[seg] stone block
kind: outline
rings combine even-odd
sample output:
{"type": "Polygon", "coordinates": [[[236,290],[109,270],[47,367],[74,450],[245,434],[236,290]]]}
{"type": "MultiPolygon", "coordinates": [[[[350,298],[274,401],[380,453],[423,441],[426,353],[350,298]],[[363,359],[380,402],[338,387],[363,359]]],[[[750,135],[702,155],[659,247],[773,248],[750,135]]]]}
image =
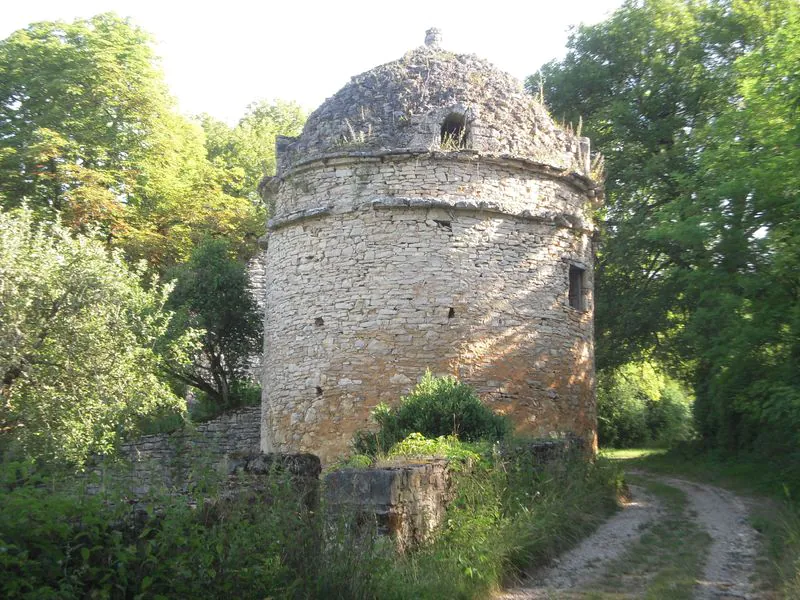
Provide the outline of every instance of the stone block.
{"type": "Polygon", "coordinates": [[[344,469],[327,474],[324,482],[326,507],[329,512],[328,518],[334,519],[344,514],[360,518],[374,519],[378,533],[390,536],[399,552],[405,552],[430,541],[444,520],[447,506],[453,497],[452,480],[447,461],[433,460],[428,462],[413,463],[366,469],[344,469]]]}

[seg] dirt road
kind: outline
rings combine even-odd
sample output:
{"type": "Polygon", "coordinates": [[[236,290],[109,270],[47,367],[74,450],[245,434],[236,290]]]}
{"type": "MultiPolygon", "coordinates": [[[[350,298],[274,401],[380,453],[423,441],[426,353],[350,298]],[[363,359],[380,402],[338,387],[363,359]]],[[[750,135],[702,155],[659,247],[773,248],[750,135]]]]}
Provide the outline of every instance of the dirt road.
{"type": "Polygon", "coordinates": [[[498,596],[502,600],[605,598],[690,598],[701,600],[758,599],[762,597],[752,584],[759,541],[757,533],[748,522],[748,507],[744,500],[729,492],[713,486],[631,471],[631,498],[619,512],[579,545],[555,561],[547,568],[531,573],[521,585],[498,596]]]}

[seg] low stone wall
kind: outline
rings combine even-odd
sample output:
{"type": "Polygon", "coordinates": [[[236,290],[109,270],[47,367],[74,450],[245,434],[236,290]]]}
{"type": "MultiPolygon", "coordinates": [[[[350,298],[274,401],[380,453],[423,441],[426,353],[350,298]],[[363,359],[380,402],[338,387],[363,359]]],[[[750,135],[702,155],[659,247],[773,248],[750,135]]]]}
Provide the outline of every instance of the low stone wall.
{"type": "Polygon", "coordinates": [[[370,469],[345,469],[331,473],[325,479],[326,506],[330,516],[352,513],[374,516],[379,534],[391,535],[399,551],[404,552],[430,540],[445,517],[447,507],[453,496],[452,477],[446,460],[434,460],[429,462],[401,465],[370,469]]]}
{"type": "MultiPolygon", "coordinates": [[[[359,521],[368,520],[376,524],[378,534],[391,536],[398,550],[404,552],[432,540],[446,516],[447,508],[456,495],[454,478],[447,459],[424,459],[386,466],[364,469],[344,469],[327,474],[324,481],[325,499],[329,518],[356,516],[359,521]]],[[[565,437],[560,439],[532,441],[501,450],[502,455],[510,461],[521,461],[543,466],[549,463],[568,461],[573,456],[586,456],[586,445],[581,438],[565,437]]]]}
{"type": "Polygon", "coordinates": [[[130,465],[126,470],[117,466],[102,465],[96,469],[104,474],[112,473],[117,481],[122,477],[128,480],[126,484],[134,494],[144,494],[153,486],[163,486],[181,489],[200,479],[210,471],[217,473],[231,473],[241,461],[239,457],[259,453],[261,408],[257,406],[242,409],[221,416],[213,420],[171,433],[148,435],[122,444],[119,450],[119,458],[130,465]]]}

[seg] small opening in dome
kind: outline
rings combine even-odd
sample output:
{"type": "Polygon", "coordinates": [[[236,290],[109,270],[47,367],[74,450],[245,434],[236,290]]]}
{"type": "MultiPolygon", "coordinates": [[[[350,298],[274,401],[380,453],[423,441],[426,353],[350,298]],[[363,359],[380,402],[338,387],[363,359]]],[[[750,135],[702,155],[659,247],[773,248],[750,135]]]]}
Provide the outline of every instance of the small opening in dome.
{"type": "Polygon", "coordinates": [[[467,147],[467,125],[465,115],[457,113],[451,113],[445,119],[441,127],[441,148],[444,150],[455,150],[467,147]]]}

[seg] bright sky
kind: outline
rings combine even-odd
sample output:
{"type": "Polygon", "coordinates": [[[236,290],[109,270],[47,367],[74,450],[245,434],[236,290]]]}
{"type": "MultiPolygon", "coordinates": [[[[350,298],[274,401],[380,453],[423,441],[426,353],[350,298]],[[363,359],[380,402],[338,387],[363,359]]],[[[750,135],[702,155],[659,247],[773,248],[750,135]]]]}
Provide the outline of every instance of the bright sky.
{"type": "Polygon", "coordinates": [[[313,2],[306,0],[227,0],[213,3],[140,0],[37,0],[28,2],[8,1],[0,10],[0,40],[32,22],[47,20],[72,20],[110,11],[126,16],[154,36],[171,91],[177,97],[182,111],[188,114],[206,112],[234,124],[250,102],[265,99],[293,100],[311,110],[346,84],[350,77],[383,63],[400,58],[407,50],[423,44],[425,30],[433,26],[442,29],[442,47],[453,52],[477,54],[521,79],[535,71],[544,62],[562,56],[570,25],[598,22],[620,5],[623,0],[488,0],[480,4],[467,1],[401,0],[397,3],[356,0],[313,2]]]}

